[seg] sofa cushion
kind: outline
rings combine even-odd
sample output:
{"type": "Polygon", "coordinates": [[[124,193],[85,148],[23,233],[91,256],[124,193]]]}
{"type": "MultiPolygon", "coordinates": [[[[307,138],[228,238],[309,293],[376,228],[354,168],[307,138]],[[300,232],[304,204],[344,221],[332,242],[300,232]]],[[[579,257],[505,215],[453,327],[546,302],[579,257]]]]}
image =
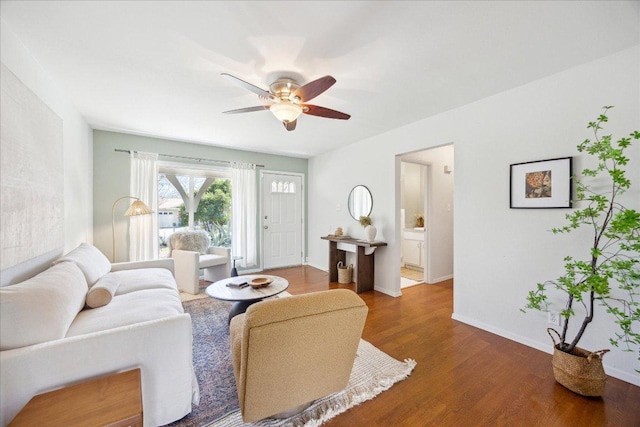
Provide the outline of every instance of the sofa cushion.
{"type": "Polygon", "coordinates": [[[210,243],[210,236],[204,231],[184,231],[173,233],[170,237],[170,242],[171,250],[178,250],[193,251],[202,254],[206,254],[210,243]]]}
{"type": "Polygon", "coordinates": [[[85,278],[78,266],[71,262],[63,262],[55,265],[30,279],[17,284],[0,288],[0,350],[6,350],[54,340],[64,338],[69,327],[80,310],[84,307],[87,290],[87,286],[85,278]]]}
{"type": "Polygon", "coordinates": [[[141,291],[128,293],[123,295],[115,296],[109,304],[98,308],[84,310],[79,313],[67,331],[67,337],[81,335],[119,327],[132,325],[142,322],[164,318],[184,313],[178,292],[171,289],[150,289],[141,291]]]}
{"type": "Polygon", "coordinates": [[[80,268],[86,279],[88,286],[93,286],[100,278],[111,270],[111,263],[102,252],[95,247],[86,243],[82,243],[81,245],[67,254],[52,263],[54,264],[67,261],[74,262],[80,268]]]}
{"type": "Polygon", "coordinates": [[[172,274],[169,270],[162,268],[139,268],[141,269],[123,270],[112,272],[120,278],[120,284],[115,295],[122,295],[127,293],[151,289],[170,289],[177,293],[177,284],[172,274]]]}
{"type": "Polygon", "coordinates": [[[91,308],[96,308],[106,305],[111,301],[117,290],[120,284],[120,277],[114,273],[107,273],[106,275],[102,276],[88,292],[86,298],[86,304],[91,308]]]}

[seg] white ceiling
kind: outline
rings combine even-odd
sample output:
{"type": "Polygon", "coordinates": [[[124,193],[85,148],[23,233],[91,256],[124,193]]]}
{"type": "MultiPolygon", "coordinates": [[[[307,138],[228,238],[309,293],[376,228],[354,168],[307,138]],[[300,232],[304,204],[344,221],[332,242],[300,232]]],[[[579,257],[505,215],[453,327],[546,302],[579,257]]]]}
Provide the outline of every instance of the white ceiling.
{"type": "Polygon", "coordinates": [[[1,1],[1,20],[18,36],[92,127],[256,151],[309,157],[457,107],[639,44],[640,40],[640,2],[586,1],[513,1],[395,2],[375,1],[341,2],[161,1],[1,1]],[[311,103],[352,114],[348,121],[302,116],[295,131],[288,133],[269,111],[223,116],[222,111],[261,104],[257,96],[219,76],[224,71],[266,89],[273,79],[290,74],[300,76],[302,84],[328,74],[336,78],[337,83],[311,103]]]}

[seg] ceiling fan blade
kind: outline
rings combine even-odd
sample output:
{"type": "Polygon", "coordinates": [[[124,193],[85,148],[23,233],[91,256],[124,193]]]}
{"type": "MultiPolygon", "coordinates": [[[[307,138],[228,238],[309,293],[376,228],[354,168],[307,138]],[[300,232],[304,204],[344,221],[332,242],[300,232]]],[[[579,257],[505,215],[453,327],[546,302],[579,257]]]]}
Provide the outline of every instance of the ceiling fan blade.
{"type": "Polygon", "coordinates": [[[251,112],[266,110],[269,110],[269,106],[256,106],[254,107],[248,107],[244,108],[225,111],[224,110],[223,114],[233,114],[251,112]]]}
{"type": "Polygon", "coordinates": [[[295,130],[297,122],[297,120],[295,120],[291,122],[283,122],[284,127],[288,130],[286,131],[291,131],[295,130]]]}
{"type": "Polygon", "coordinates": [[[293,95],[299,97],[302,102],[306,102],[316,97],[324,92],[334,84],[337,82],[332,76],[328,75],[323,77],[306,84],[295,91],[293,95]]]}
{"type": "Polygon", "coordinates": [[[246,89],[256,94],[260,97],[268,99],[272,99],[272,94],[269,92],[238,78],[227,73],[221,73],[222,76],[237,84],[246,89]]]}
{"type": "Polygon", "coordinates": [[[322,117],[335,119],[348,120],[351,116],[348,114],[333,110],[323,107],[312,105],[305,104],[303,107],[303,113],[308,115],[312,115],[322,117]]]}

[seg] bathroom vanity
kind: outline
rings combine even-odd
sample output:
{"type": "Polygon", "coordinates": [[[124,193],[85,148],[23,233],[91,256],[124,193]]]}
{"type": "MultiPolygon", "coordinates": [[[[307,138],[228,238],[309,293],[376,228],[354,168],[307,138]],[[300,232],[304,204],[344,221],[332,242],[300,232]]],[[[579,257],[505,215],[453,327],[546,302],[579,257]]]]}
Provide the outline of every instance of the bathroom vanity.
{"type": "Polygon", "coordinates": [[[405,265],[415,267],[424,268],[425,250],[425,231],[424,226],[420,228],[403,229],[402,249],[403,261],[405,265]]]}

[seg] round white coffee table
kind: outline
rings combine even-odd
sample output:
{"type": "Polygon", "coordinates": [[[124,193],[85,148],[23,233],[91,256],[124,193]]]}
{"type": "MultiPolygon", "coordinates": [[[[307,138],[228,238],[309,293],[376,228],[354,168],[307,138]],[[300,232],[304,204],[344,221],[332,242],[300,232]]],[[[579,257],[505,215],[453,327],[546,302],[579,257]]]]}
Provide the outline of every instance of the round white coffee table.
{"type": "Polygon", "coordinates": [[[208,286],[205,291],[208,296],[216,299],[234,302],[229,314],[229,323],[234,316],[244,313],[249,306],[266,298],[274,296],[284,291],[288,288],[289,284],[287,280],[279,276],[263,275],[248,275],[242,276],[232,277],[217,281],[208,286]],[[226,286],[231,283],[241,283],[245,280],[247,283],[257,278],[269,278],[274,279],[272,283],[265,287],[255,289],[250,286],[242,287],[226,286]]]}

